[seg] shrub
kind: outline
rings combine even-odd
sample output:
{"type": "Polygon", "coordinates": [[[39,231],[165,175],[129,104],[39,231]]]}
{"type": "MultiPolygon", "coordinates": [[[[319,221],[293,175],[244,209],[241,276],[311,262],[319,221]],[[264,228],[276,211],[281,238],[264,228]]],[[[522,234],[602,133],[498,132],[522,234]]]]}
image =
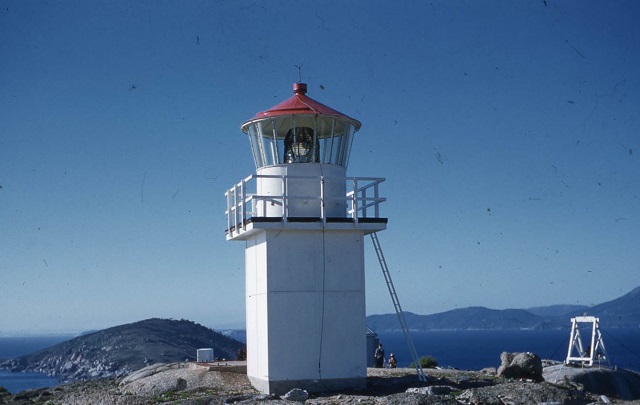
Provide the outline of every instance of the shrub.
{"type": "MultiPolygon", "coordinates": [[[[436,359],[430,356],[423,356],[418,359],[419,365],[423,368],[434,368],[438,366],[438,363],[436,359]]],[[[417,363],[413,362],[412,362],[410,366],[415,368],[416,364],[417,363]]]]}

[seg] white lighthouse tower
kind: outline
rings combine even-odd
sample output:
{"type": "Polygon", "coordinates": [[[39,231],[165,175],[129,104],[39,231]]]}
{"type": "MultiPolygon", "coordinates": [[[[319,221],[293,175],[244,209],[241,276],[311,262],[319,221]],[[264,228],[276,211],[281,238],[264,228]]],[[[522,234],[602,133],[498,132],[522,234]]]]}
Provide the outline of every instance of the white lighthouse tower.
{"type": "Polygon", "coordinates": [[[282,394],[293,388],[321,391],[365,387],[367,366],[365,309],[364,235],[386,229],[387,219],[380,217],[379,206],[385,199],[379,196],[379,184],[385,179],[346,177],[346,171],[355,132],[360,129],[360,122],[306,96],[307,86],[303,83],[294,83],[292,97],[250,119],[240,127],[248,135],[257,171],[227,191],[227,240],[245,240],[246,289],[247,374],[254,387],[267,394],[282,394]]]}

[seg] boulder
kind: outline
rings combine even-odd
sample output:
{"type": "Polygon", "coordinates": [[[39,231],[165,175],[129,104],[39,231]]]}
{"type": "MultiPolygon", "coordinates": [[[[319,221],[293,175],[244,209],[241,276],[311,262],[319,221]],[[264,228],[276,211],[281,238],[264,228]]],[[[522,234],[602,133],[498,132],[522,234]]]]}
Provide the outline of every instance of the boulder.
{"type": "Polygon", "coordinates": [[[634,371],[622,369],[602,367],[573,367],[561,364],[544,368],[543,376],[545,380],[552,383],[571,387],[576,386],[582,387],[586,391],[596,394],[614,397],[626,400],[640,400],[640,373],[634,371]]]}
{"type": "Polygon", "coordinates": [[[145,367],[130,374],[121,381],[120,385],[126,385],[134,381],[148,377],[153,375],[173,368],[173,364],[159,363],[158,363],[145,367]]]}
{"type": "Polygon", "coordinates": [[[299,402],[304,403],[309,397],[309,395],[307,391],[298,388],[294,388],[281,397],[283,398],[282,399],[290,401],[299,402]]]}
{"type": "Polygon", "coordinates": [[[436,386],[420,387],[413,387],[406,390],[407,393],[415,393],[424,395],[435,396],[441,396],[448,395],[456,389],[452,387],[444,385],[434,385],[436,386]]]}
{"type": "Polygon", "coordinates": [[[494,367],[487,367],[480,370],[480,373],[485,374],[492,375],[496,375],[497,371],[498,370],[494,367]]]}
{"type": "Polygon", "coordinates": [[[539,356],[533,353],[527,352],[515,353],[503,352],[501,355],[501,365],[497,371],[497,375],[505,378],[516,379],[530,379],[537,382],[545,381],[542,375],[543,371],[542,362],[539,356]]]}

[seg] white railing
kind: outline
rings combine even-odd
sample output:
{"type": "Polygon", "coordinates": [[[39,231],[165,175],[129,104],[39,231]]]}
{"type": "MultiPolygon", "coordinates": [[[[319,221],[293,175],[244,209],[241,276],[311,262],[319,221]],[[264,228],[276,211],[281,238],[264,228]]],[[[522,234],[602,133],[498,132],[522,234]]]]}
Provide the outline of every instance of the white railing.
{"type": "Polygon", "coordinates": [[[229,232],[244,230],[247,223],[258,218],[263,218],[273,221],[289,222],[294,216],[289,216],[289,205],[291,201],[300,200],[319,201],[319,221],[326,223],[328,218],[325,211],[326,203],[339,203],[343,202],[346,209],[341,215],[328,217],[332,219],[342,218],[357,224],[360,220],[368,218],[380,218],[380,204],[387,200],[379,195],[379,186],[385,178],[359,177],[347,177],[341,178],[318,176],[258,175],[254,174],[244,179],[225,192],[227,207],[225,213],[228,219],[227,228],[229,232]],[[301,195],[289,196],[287,192],[288,182],[292,180],[298,180],[317,181],[319,185],[320,195],[301,195]],[[282,183],[280,195],[260,195],[256,193],[258,179],[280,179],[282,183]],[[342,196],[325,196],[325,185],[326,181],[336,182],[344,181],[346,185],[346,194],[342,196]],[[278,216],[267,216],[267,206],[275,205],[282,207],[278,216]]]}

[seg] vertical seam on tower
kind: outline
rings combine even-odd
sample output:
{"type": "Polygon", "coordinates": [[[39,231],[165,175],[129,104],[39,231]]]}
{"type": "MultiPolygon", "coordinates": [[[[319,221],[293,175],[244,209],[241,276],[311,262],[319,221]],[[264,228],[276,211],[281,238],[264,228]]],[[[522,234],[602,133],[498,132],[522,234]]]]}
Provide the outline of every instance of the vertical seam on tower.
{"type": "MultiPolygon", "coordinates": [[[[323,337],[324,333],[325,300],[325,294],[326,290],[325,286],[326,276],[326,260],[325,239],[325,235],[326,225],[323,217],[322,220],[322,259],[323,263],[322,274],[322,298],[321,313],[320,336],[320,342],[318,364],[318,368],[319,380],[322,381],[322,369],[321,365],[322,361],[323,337]]],[[[321,175],[321,182],[324,182],[324,175],[322,167],[322,163],[319,164],[321,175]]],[[[324,205],[324,196],[322,196],[321,205],[324,205]]],[[[323,212],[322,207],[321,208],[321,212],[323,212]]]]}

